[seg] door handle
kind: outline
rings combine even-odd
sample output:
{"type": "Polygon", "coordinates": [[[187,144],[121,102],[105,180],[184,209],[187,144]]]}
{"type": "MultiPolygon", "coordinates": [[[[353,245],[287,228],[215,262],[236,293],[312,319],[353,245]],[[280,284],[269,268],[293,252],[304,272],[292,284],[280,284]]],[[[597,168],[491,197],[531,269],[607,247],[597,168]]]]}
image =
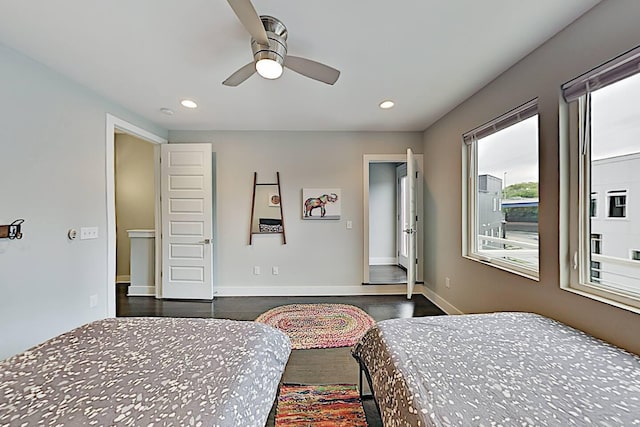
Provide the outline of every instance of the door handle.
{"type": "Polygon", "coordinates": [[[407,228],[402,231],[408,234],[413,234],[417,231],[411,228],[407,228]]]}
{"type": "Polygon", "coordinates": [[[205,240],[198,242],[200,243],[207,244],[211,244],[211,239],[203,239],[205,240]]]}

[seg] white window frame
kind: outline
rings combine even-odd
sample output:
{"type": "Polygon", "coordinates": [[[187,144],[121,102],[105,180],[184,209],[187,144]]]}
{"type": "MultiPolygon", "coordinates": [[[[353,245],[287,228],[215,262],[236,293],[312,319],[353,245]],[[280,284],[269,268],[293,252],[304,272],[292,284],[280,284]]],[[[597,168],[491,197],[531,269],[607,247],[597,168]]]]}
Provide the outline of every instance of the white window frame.
{"type": "MultiPolygon", "coordinates": [[[[604,260],[627,265],[633,261],[599,255],[591,256],[591,218],[590,214],[591,192],[591,157],[590,135],[591,129],[591,92],[637,74],[640,61],[640,46],[562,85],[562,96],[560,103],[560,217],[560,285],[561,289],[640,314],[640,293],[622,291],[591,280],[592,260],[597,261],[604,260]]],[[[626,220],[629,216],[629,195],[628,190],[625,217],[609,217],[609,194],[603,207],[607,210],[601,216],[609,220],[626,220]]]]}
{"type": "MultiPolygon", "coordinates": [[[[463,198],[462,203],[463,228],[462,233],[462,257],[469,259],[534,280],[539,282],[539,265],[534,269],[515,262],[511,262],[497,257],[490,257],[487,251],[477,251],[479,236],[476,219],[477,209],[478,180],[477,171],[477,156],[478,152],[477,145],[478,140],[530,118],[538,115],[538,99],[535,98],[480,126],[464,134],[462,140],[463,177],[462,182],[463,186],[462,191],[463,198]]],[[[533,245],[523,242],[522,246],[526,249],[534,249],[533,245]]],[[[495,241],[502,241],[501,236],[491,239],[495,241]]],[[[534,248],[539,251],[538,244],[534,248]]]]}
{"type": "Polygon", "coordinates": [[[625,190],[612,191],[608,191],[606,197],[606,209],[607,207],[606,217],[607,219],[620,220],[626,220],[628,217],[628,192],[625,188],[625,190]],[[621,196],[625,196],[624,212],[624,216],[611,216],[611,208],[612,198],[621,196]]]}

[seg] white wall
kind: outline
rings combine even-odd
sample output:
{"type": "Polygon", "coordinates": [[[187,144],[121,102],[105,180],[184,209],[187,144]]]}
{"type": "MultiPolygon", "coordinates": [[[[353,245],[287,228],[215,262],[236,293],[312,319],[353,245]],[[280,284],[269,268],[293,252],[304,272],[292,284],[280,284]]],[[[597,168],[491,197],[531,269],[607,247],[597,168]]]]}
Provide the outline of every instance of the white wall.
{"type": "Polygon", "coordinates": [[[396,231],[397,221],[396,212],[397,208],[396,179],[396,163],[370,163],[369,188],[369,261],[370,265],[383,265],[396,264],[397,256],[397,238],[396,231]]]}
{"type": "Polygon", "coordinates": [[[0,219],[25,218],[23,239],[18,241],[0,240],[0,359],[16,353],[80,324],[107,316],[106,262],[107,258],[106,225],[105,141],[106,113],[111,113],[159,135],[166,135],[166,131],[152,125],[45,67],[5,47],[0,45],[0,156],[2,163],[0,170],[0,219]],[[100,235],[99,239],[70,242],[67,238],[67,229],[97,225],[100,235]],[[98,295],[98,306],[89,309],[90,295],[98,295]]]}
{"type": "Polygon", "coordinates": [[[155,229],[155,198],[154,175],[154,145],[128,134],[116,134],[115,139],[115,198],[117,226],[117,244],[116,275],[122,277],[130,275],[130,239],[126,230],[137,229],[155,229]]]}
{"type": "Polygon", "coordinates": [[[429,128],[424,134],[425,174],[425,215],[426,221],[425,258],[425,278],[430,291],[463,312],[487,312],[501,310],[531,311],[550,316],[640,354],[640,315],[570,293],[559,288],[559,163],[558,142],[559,93],[561,84],[640,43],[640,3],[636,0],[617,0],[603,2],[429,128]],[[540,241],[540,283],[461,257],[461,185],[461,134],[535,97],[539,97],[540,121],[540,214],[539,219],[540,241]],[[451,277],[451,289],[445,288],[445,277],[451,277]]]}
{"type": "Polygon", "coordinates": [[[217,229],[214,238],[218,260],[214,289],[220,295],[325,295],[388,292],[393,290],[361,285],[363,276],[363,154],[404,154],[408,146],[418,153],[422,152],[422,134],[418,132],[378,133],[356,132],[224,132],[170,131],[169,142],[211,142],[216,156],[217,182],[216,207],[217,229]],[[287,244],[283,246],[279,235],[255,235],[252,247],[248,243],[253,175],[255,170],[260,182],[275,182],[276,171],[280,172],[283,210],[287,244]],[[302,188],[314,188],[321,187],[342,188],[342,215],[340,220],[314,221],[302,221],[302,188]],[[262,275],[257,276],[252,274],[253,266],[261,266],[262,275]],[[271,275],[271,266],[279,266],[279,276],[271,275]],[[346,220],[353,220],[353,230],[346,229],[346,220]]]}

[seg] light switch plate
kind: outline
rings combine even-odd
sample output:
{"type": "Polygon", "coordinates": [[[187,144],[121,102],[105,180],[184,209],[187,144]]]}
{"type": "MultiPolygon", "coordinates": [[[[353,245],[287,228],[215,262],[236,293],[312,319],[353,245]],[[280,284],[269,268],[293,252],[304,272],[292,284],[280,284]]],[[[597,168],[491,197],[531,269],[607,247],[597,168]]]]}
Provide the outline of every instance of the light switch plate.
{"type": "Polygon", "coordinates": [[[98,227],[82,227],[80,230],[80,239],[82,240],[93,239],[97,239],[98,237],[98,227]]]}

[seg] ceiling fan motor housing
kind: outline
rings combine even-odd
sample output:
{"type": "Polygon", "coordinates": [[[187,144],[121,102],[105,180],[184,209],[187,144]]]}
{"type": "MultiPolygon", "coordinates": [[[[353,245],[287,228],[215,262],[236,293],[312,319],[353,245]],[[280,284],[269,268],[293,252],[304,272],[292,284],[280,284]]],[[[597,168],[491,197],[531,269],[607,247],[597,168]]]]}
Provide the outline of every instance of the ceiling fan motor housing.
{"type": "Polygon", "coordinates": [[[271,59],[283,66],[287,51],[287,44],[286,42],[288,34],[287,30],[283,23],[274,17],[263,15],[260,18],[267,34],[269,41],[269,46],[258,44],[252,37],[251,41],[251,45],[254,57],[254,62],[264,59],[271,59]]]}

